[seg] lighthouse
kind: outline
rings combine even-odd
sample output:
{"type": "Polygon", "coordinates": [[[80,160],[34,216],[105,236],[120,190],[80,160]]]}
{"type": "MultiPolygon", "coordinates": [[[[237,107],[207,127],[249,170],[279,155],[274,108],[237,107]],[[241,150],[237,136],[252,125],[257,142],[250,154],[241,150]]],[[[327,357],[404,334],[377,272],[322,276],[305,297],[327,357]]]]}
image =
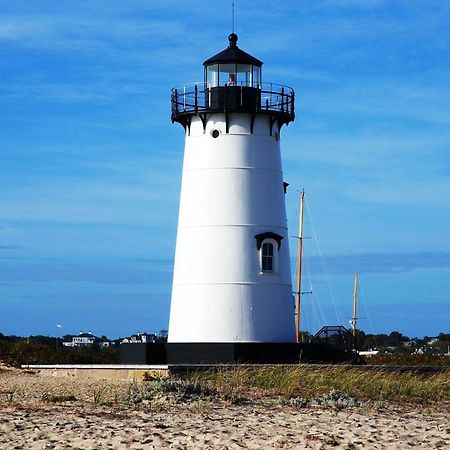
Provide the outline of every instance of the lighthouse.
{"type": "Polygon", "coordinates": [[[280,148],[282,126],[294,120],[294,91],[288,87],[263,81],[262,62],[239,48],[237,34],[231,33],[227,48],[204,62],[204,82],[172,89],[172,121],[182,125],[185,133],[185,144],[168,337],[169,344],[193,344],[292,343],[296,341],[294,304],[292,292],[285,199],[287,184],[283,178],[280,148]]]}

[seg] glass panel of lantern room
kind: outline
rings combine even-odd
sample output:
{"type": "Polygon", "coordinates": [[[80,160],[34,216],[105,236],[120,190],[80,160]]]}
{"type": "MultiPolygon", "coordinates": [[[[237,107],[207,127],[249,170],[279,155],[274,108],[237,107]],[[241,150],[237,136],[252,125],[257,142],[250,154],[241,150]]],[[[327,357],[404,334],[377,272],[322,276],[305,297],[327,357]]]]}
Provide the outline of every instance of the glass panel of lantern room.
{"type": "Polygon", "coordinates": [[[232,86],[236,85],[236,65],[234,64],[219,64],[219,85],[223,86],[227,85],[232,86]]]}
{"type": "Polygon", "coordinates": [[[237,64],[237,84],[240,86],[251,86],[251,65],[245,64],[237,64]]]}
{"type": "Polygon", "coordinates": [[[261,67],[253,66],[253,72],[252,83],[253,87],[258,87],[261,83],[261,67]]]}
{"type": "Polygon", "coordinates": [[[218,66],[216,63],[215,65],[207,66],[206,69],[206,77],[205,81],[207,85],[207,87],[214,87],[218,86],[219,82],[218,71],[218,66]]]}

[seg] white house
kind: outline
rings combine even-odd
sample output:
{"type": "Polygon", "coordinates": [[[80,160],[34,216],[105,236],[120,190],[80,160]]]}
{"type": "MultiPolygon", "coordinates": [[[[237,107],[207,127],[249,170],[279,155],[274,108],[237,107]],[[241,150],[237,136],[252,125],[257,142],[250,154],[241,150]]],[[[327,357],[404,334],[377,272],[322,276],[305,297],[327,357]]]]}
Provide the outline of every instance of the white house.
{"type": "Polygon", "coordinates": [[[100,339],[94,335],[93,335],[91,331],[87,332],[87,333],[80,331],[79,335],[73,336],[71,341],[67,341],[63,342],[63,346],[70,347],[89,347],[93,345],[96,341],[100,341],[100,339]]]}
{"type": "Polygon", "coordinates": [[[138,333],[125,338],[121,341],[121,345],[123,343],[141,344],[139,343],[149,343],[156,342],[157,337],[156,334],[140,333],[138,333]]]}

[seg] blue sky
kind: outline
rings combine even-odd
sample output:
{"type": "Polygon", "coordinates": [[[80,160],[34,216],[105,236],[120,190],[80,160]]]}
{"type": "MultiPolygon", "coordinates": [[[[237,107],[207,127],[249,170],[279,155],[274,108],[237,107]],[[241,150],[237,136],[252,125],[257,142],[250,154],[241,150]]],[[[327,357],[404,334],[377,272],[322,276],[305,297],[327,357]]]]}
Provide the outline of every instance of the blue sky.
{"type": "MultiPolygon", "coordinates": [[[[138,331],[156,331],[167,328],[183,149],[183,133],[180,125],[170,123],[170,88],[202,79],[202,61],[226,47],[230,26],[230,1],[116,1],[20,1],[0,3],[0,333],[24,335],[56,333],[56,323],[62,323],[64,334],[86,330],[115,337],[138,331]]],[[[279,5],[264,1],[236,1],[236,27],[240,47],[264,61],[263,80],[290,85],[297,91],[297,120],[282,131],[282,152],[285,178],[291,185],[287,198],[290,233],[296,235],[298,189],[306,189],[307,203],[305,254],[305,291],[312,285],[313,295],[304,295],[304,327],[314,332],[324,324],[347,323],[352,307],[353,271],[360,272],[361,328],[367,332],[388,332],[395,329],[412,336],[449,331],[450,302],[450,3],[444,0],[387,1],[375,0],[286,1],[279,5]]]]}

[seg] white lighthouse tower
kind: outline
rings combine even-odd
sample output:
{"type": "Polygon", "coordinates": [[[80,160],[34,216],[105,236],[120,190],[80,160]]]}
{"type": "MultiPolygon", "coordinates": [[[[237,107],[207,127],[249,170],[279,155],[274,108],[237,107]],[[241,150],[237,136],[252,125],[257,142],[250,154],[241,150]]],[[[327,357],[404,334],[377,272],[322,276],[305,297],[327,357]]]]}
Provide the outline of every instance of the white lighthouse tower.
{"type": "Polygon", "coordinates": [[[287,184],[283,179],[280,150],[280,129],[294,119],[294,91],[290,88],[262,81],[262,62],[237,47],[237,34],[229,35],[229,47],[204,62],[204,83],[172,90],[172,121],[181,123],[185,131],[185,147],[168,339],[169,343],[291,343],[296,340],[294,305],[292,293],[287,223],[284,197],[287,184]]]}

